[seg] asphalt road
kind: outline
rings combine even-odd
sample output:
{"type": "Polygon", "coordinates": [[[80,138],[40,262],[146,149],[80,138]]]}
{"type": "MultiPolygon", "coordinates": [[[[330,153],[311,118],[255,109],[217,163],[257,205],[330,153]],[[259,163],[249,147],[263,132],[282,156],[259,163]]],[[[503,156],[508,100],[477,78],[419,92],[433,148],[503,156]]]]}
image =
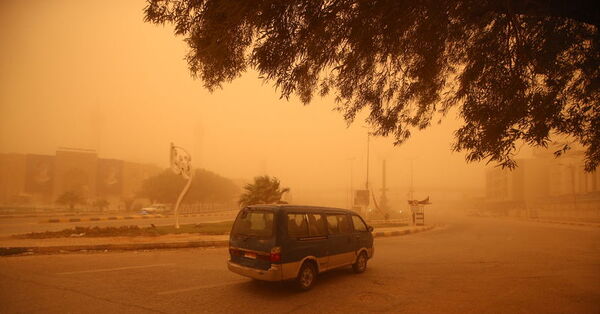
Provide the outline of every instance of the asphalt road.
{"type": "Polygon", "coordinates": [[[0,313],[90,313],[94,312],[117,313],[152,313],[242,312],[247,313],[300,312],[306,313],[325,312],[473,313],[600,313],[600,228],[578,227],[489,218],[466,218],[449,222],[445,227],[407,236],[376,239],[376,256],[369,263],[367,272],[357,275],[346,269],[333,271],[320,276],[314,289],[305,293],[299,293],[285,285],[257,282],[237,276],[226,269],[227,249],[221,248],[147,251],[141,252],[99,253],[9,257],[0,258],[0,313]]]}
{"type": "MultiPolygon", "coordinates": [[[[106,227],[110,226],[114,227],[130,225],[137,225],[141,227],[149,226],[152,224],[157,225],[172,225],[175,221],[175,217],[171,216],[166,218],[147,218],[143,219],[139,218],[133,219],[113,220],[93,221],[71,222],[47,223],[48,217],[6,218],[0,219],[0,236],[6,236],[14,234],[20,234],[32,232],[57,231],[77,226],[90,227],[97,226],[102,227],[106,227]]],[[[236,217],[231,214],[227,215],[215,216],[180,217],[180,224],[189,224],[207,222],[215,222],[228,220],[232,220],[236,217]]],[[[66,217],[69,218],[79,218],[77,217],[66,217]]]]}

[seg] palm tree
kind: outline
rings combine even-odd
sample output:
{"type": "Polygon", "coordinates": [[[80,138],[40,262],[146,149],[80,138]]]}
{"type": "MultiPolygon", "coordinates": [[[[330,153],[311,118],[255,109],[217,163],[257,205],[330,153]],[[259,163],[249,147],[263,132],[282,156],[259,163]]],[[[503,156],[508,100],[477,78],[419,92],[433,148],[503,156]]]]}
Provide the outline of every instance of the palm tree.
{"type": "Polygon", "coordinates": [[[280,188],[280,182],[277,178],[266,175],[264,176],[259,176],[254,178],[254,183],[248,184],[244,187],[245,192],[240,196],[239,203],[241,207],[257,204],[272,204],[276,203],[280,204],[286,202],[280,201],[283,194],[291,190],[288,188],[280,188]]]}

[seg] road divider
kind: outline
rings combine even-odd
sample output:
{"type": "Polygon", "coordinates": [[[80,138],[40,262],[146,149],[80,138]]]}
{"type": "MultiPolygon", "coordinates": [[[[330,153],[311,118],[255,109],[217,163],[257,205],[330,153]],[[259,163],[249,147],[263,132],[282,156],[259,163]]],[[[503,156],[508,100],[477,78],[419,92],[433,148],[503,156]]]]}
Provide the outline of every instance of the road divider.
{"type": "MultiPolygon", "coordinates": [[[[97,251],[119,251],[142,250],[169,249],[212,247],[221,247],[228,246],[228,235],[224,235],[214,236],[209,239],[199,239],[200,236],[191,234],[175,241],[169,242],[165,241],[166,238],[157,237],[151,242],[134,242],[136,238],[134,237],[129,238],[130,243],[115,243],[114,238],[109,237],[102,239],[107,243],[92,243],[68,244],[73,239],[65,238],[64,245],[48,245],[44,246],[39,239],[25,240],[30,242],[22,243],[18,246],[12,246],[8,243],[4,243],[0,242],[0,256],[65,253],[97,251]]],[[[381,228],[388,230],[374,231],[373,234],[375,238],[407,235],[427,231],[437,227],[434,225],[428,226],[415,226],[396,228],[381,228]]]]}
{"type": "Polygon", "coordinates": [[[404,224],[409,224],[410,221],[408,217],[404,217],[406,218],[389,219],[385,220],[384,219],[374,220],[373,219],[368,221],[369,224],[374,225],[385,225],[404,224]]]}
{"type": "MultiPolygon", "coordinates": [[[[152,214],[150,215],[138,215],[116,216],[92,217],[70,218],[52,218],[45,220],[40,221],[40,223],[59,223],[82,222],[102,221],[117,220],[126,220],[158,218],[170,218],[174,215],[152,214]]],[[[232,212],[218,212],[216,213],[208,213],[188,214],[184,214],[180,215],[180,218],[195,217],[212,217],[233,216],[236,214],[232,212]]]]}
{"type": "Polygon", "coordinates": [[[73,218],[53,218],[46,220],[41,221],[41,223],[63,223],[76,222],[97,221],[118,220],[133,219],[137,219],[160,218],[165,218],[169,216],[163,215],[135,215],[133,216],[117,216],[95,217],[73,218]]]}
{"type": "Polygon", "coordinates": [[[382,237],[401,236],[430,230],[436,227],[434,226],[436,225],[429,225],[431,226],[414,227],[410,227],[406,229],[398,230],[376,231],[373,232],[373,236],[376,238],[378,237],[382,237]]]}
{"type": "Polygon", "coordinates": [[[600,223],[590,223],[574,221],[567,221],[553,220],[545,219],[533,218],[529,218],[528,221],[535,222],[543,223],[558,224],[568,225],[575,226],[596,227],[600,228],[600,223]]]}

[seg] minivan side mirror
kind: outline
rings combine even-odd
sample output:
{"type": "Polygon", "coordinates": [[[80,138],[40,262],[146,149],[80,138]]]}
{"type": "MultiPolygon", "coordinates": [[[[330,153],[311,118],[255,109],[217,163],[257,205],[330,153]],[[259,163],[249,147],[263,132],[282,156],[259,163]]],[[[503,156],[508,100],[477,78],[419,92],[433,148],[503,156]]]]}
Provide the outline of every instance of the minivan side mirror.
{"type": "Polygon", "coordinates": [[[369,232],[373,232],[374,228],[373,226],[368,226],[368,230],[369,232]]]}

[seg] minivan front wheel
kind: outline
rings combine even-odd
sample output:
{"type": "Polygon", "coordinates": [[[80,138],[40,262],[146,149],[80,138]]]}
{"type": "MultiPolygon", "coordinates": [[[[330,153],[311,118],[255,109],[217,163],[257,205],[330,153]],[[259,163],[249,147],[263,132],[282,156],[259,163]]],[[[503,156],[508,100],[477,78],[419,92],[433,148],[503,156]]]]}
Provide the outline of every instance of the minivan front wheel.
{"type": "Polygon", "coordinates": [[[354,272],[358,273],[362,273],[366,270],[367,266],[367,262],[368,258],[366,253],[364,252],[365,251],[361,252],[357,258],[355,263],[353,264],[353,268],[354,272]]]}
{"type": "Polygon", "coordinates": [[[304,262],[299,272],[298,276],[296,280],[296,284],[299,289],[303,291],[309,290],[314,284],[317,275],[315,267],[313,263],[309,262],[304,262]]]}

